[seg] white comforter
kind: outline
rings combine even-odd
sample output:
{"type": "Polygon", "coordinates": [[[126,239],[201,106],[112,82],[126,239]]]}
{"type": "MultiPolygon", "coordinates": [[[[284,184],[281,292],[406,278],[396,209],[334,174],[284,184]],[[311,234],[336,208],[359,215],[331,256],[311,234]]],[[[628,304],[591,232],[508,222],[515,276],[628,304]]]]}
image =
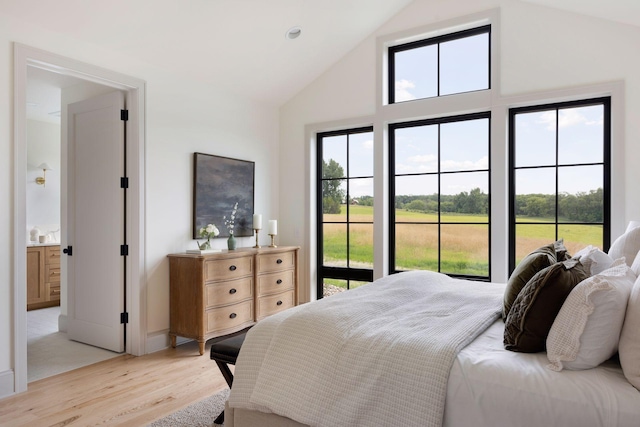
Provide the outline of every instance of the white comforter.
{"type": "Polygon", "coordinates": [[[229,406],[272,412],[312,426],[369,426],[373,425],[434,426],[442,425],[448,377],[453,362],[458,352],[491,324],[500,314],[504,285],[456,280],[440,274],[428,272],[407,272],[386,277],[366,286],[316,302],[291,309],[266,319],[250,330],[237,361],[233,388],[229,400],[229,406]]]}

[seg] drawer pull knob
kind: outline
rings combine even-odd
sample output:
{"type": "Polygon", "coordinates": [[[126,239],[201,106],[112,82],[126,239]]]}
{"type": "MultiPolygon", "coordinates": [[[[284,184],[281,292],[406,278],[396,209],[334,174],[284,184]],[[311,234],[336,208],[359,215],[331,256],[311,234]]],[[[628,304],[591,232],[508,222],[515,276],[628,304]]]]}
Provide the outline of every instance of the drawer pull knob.
{"type": "Polygon", "coordinates": [[[234,288],[233,288],[232,289],[231,288],[229,292],[230,294],[234,294],[238,291],[234,288]]]}
{"type": "Polygon", "coordinates": [[[277,259],[276,263],[279,264],[281,264],[283,262],[282,259],[277,259]]]}
{"type": "Polygon", "coordinates": [[[238,268],[234,265],[231,265],[229,268],[230,271],[234,271],[238,268]]]}
{"type": "Polygon", "coordinates": [[[277,284],[281,284],[282,283],[282,279],[278,279],[276,282],[277,284]]]}
{"type": "Polygon", "coordinates": [[[282,305],[283,302],[280,300],[278,301],[277,301],[276,305],[278,306],[282,305]]]}
{"type": "Polygon", "coordinates": [[[236,318],[237,316],[237,314],[235,313],[231,313],[229,317],[232,319],[236,318]]]}

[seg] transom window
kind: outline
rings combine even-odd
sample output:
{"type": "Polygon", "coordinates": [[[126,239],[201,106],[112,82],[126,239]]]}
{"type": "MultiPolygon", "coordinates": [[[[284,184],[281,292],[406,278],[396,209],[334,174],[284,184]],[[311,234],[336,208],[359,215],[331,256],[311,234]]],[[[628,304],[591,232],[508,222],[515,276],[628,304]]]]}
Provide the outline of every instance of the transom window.
{"type": "Polygon", "coordinates": [[[318,134],[318,180],[318,221],[318,298],[365,284],[373,280],[373,128],[366,127],[318,134]]]}
{"type": "Polygon", "coordinates": [[[490,89],[490,26],[481,27],[409,43],[395,46],[389,48],[389,104],[412,100],[442,96],[480,90],[490,89]]]}
{"type": "Polygon", "coordinates": [[[610,97],[589,100],[511,109],[509,113],[510,141],[510,197],[511,219],[509,265],[511,271],[523,257],[533,250],[554,240],[562,239],[571,254],[591,244],[607,251],[610,240],[610,97]]]}
{"type": "Polygon", "coordinates": [[[451,275],[485,279],[489,279],[490,205],[489,191],[490,185],[490,113],[468,115],[395,124],[390,126],[390,199],[393,204],[390,210],[390,220],[393,225],[390,229],[391,272],[406,270],[429,270],[441,272],[451,275]]]}

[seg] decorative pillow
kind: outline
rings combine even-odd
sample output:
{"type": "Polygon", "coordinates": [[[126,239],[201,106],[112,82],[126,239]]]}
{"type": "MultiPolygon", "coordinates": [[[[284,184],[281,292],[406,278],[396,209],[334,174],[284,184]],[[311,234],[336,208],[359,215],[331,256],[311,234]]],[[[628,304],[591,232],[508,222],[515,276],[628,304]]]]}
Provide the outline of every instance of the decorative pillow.
{"type": "Polygon", "coordinates": [[[640,276],[640,251],[638,255],[637,254],[631,266],[631,268],[636,276],[640,276]]]}
{"type": "Polygon", "coordinates": [[[557,262],[555,242],[550,244],[539,248],[524,257],[514,270],[509,279],[504,292],[502,317],[505,321],[513,303],[521,290],[536,273],[557,262]]]}
{"type": "Polygon", "coordinates": [[[566,260],[573,258],[572,257],[569,253],[567,248],[564,246],[564,242],[563,239],[561,239],[555,242],[554,243],[554,248],[556,252],[556,258],[558,262],[566,260]]]}
{"type": "Polygon", "coordinates": [[[612,266],[614,259],[608,254],[602,251],[598,247],[589,246],[587,251],[583,250],[577,253],[576,254],[575,258],[578,258],[585,268],[588,274],[591,276],[598,274],[606,270],[612,266]]]}
{"type": "Polygon", "coordinates": [[[594,248],[592,245],[589,245],[575,253],[573,257],[578,259],[587,254],[594,248]]]}
{"type": "Polygon", "coordinates": [[[580,282],[588,277],[587,273],[581,263],[576,259],[570,259],[550,266],[537,273],[525,286],[518,295],[512,306],[505,323],[504,344],[507,350],[532,353],[544,351],[547,337],[555,318],[572,289],[580,282]]]}
{"type": "Polygon", "coordinates": [[[563,369],[578,370],[594,368],[614,355],[617,351],[620,333],[624,320],[628,299],[636,277],[622,258],[618,258],[610,268],[579,283],[570,293],[555,319],[546,340],[547,356],[550,362],[548,368],[559,372],[563,369]]]}
{"type": "Polygon", "coordinates": [[[636,257],[637,254],[640,250],[640,227],[636,227],[626,232],[615,240],[608,252],[609,256],[613,259],[617,259],[624,256],[626,260],[627,265],[631,266],[636,257]]]}
{"type": "Polygon", "coordinates": [[[640,277],[635,282],[628,301],[624,323],[620,337],[619,344],[619,356],[624,375],[631,384],[640,391],[640,293],[640,277]]]}

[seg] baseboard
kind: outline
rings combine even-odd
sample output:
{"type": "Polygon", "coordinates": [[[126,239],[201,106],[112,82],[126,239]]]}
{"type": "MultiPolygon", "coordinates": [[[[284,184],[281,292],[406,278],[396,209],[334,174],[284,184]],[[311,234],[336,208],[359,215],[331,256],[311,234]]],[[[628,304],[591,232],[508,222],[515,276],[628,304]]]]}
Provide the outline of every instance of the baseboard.
{"type": "MultiPolygon", "coordinates": [[[[170,339],[168,334],[168,330],[167,330],[147,335],[146,350],[147,354],[163,350],[170,347],[171,344],[170,339]]],[[[177,337],[176,344],[179,345],[188,342],[193,340],[187,338],[177,337]]]]}
{"type": "Polygon", "coordinates": [[[58,317],[58,330],[61,332],[67,332],[67,315],[63,314],[60,314],[58,317]]]}
{"type": "Polygon", "coordinates": [[[0,372],[0,399],[7,397],[15,393],[14,385],[15,385],[14,373],[11,369],[6,371],[0,372]]]}

